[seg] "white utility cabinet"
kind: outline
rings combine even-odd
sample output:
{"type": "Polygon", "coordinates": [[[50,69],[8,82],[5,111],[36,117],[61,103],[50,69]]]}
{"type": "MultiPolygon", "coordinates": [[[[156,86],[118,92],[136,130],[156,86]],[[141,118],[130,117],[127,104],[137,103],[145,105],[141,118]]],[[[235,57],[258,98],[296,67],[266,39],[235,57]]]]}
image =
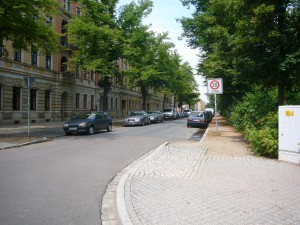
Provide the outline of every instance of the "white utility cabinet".
{"type": "Polygon", "coordinates": [[[279,160],[287,161],[290,162],[300,164],[300,105],[296,105],[292,106],[279,106],[279,131],[278,136],[279,140],[279,160]]]}

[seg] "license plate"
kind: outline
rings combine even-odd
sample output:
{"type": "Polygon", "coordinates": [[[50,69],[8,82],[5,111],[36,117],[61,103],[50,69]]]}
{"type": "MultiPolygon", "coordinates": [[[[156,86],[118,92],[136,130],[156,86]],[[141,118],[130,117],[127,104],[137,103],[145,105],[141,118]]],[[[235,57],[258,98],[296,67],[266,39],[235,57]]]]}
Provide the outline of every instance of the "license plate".
{"type": "Polygon", "coordinates": [[[78,129],[75,127],[71,127],[68,129],[74,131],[78,129]]]}

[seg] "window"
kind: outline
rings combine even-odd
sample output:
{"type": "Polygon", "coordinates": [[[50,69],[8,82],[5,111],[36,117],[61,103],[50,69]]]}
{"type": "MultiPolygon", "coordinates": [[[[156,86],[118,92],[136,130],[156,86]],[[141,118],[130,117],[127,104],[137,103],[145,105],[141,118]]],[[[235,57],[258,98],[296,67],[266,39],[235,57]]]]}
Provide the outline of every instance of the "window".
{"type": "Polygon", "coordinates": [[[62,34],[61,39],[61,45],[67,47],[68,47],[68,41],[67,30],[66,26],[68,23],[68,21],[64,20],[62,20],[61,27],[61,36],[62,34]]]}
{"type": "Polygon", "coordinates": [[[75,73],[76,77],[80,77],[80,71],[79,67],[76,67],[75,73]]]}
{"type": "Polygon", "coordinates": [[[76,93],[76,107],[75,105],[76,109],[79,109],[80,98],[80,94],[78,93],[76,93]]]}
{"type": "Polygon", "coordinates": [[[118,99],[116,97],[115,102],[115,109],[118,110],[118,99]]]}
{"type": "Polygon", "coordinates": [[[16,61],[21,62],[21,49],[14,49],[13,54],[13,60],[16,61]]]}
{"type": "Polygon", "coordinates": [[[78,5],[76,8],[76,14],[79,15],[81,14],[80,9],[80,7],[78,5]]]}
{"type": "Polygon", "coordinates": [[[19,87],[13,87],[13,110],[20,110],[21,108],[21,88],[19,87]]]}
{"type": "Polygon", "coordinates": [[[93,69],[91,72],[91,80],[95,80],[95,71],[93,69]]]}
{"type": "Polygon", "coordinates": [[[2,42],[0,45],[0,58],[2,58],[4,56],[5,48],[2,42]]]}
{"type": "Polygon", "coordinates": [[[64,55],[61,59],[61,71],[63,72],[67,72],[67,63],[68,61],[66,57],[64,55]]]}
{"type": "Polygon", "coordinates": [[[86,70],[84,73],[84,79],[88,79],[88,72],[86,70]]]}
{"type": "Polygon", "coordinates": [[[91,95],[91,110],[94,110],[95,109],[94,104],[94,95],[91,95]]]}
{"type": "Polygon", "coordinates": [[[63,0],[63,9],[67,11],[68,12],[70,12],[70,0],[63,0]]]}
{"type": "Polygon", "coordinates": [[[0,111],[2,109],[3,105],[3,96],[2,98],[3,94],[3,87],[4,86],[0,85],[0,111]]]}
{"type": "Polygon", "coordinates": [[[84,94],[84,109],[87,109],[87,94],[84,94]]]}
{"type": "Polygon", "coordinates": [[[37,66],[37,48],[33,46],[31,48],[31,65],[36,66],[37,66]]]}
{"type": "Polygon", "coordinates": [[[45,64],[46,69],[47,69],[51,70],[52,68],[52,59],[51,54],[47,53],[46,54],[45,58],[45,62],[46,66],[45,64]]]}
{"type": "Polygon", "coordinates": [[[37,108],[37,90],[35,89],[31,89],[30,92],[30,110],[36,110],[37,108]]]}
{"type": "Polygon", "coordinates": [[[45,111],[49,111],[51,109],[50,105],[51,107],[51,92],[47,90],[45,92],[45,111]]]}
{"type": "Polygon", "coordinates": [[[113,110],[113,98],[111,98],[111,110],[113,110]]]}
{"type": "Polygon", "coordinates": [[[48,26],[52,26],[53,20],[53,18],[48,16],[46,16],[46,25],[48,26]]]}

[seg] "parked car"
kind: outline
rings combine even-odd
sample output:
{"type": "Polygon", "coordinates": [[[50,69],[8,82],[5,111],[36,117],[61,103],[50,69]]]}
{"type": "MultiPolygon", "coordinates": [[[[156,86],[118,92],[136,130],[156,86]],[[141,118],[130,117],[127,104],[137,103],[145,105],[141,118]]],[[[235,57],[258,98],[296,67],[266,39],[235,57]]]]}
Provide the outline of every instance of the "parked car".
{"type": "Polygon", "coordinates": [[[180,118],[184,118],[184,113],[182,112],[178,112],[179,119],[180,118]]]}
{"type": "Polygon", "coordinates": [[[177,120],[177,110],[174,108],[167,108],[163,109],[163,114],[164,120],[171,119],[175,120],[176,118],[177,120]]]}
{"type": "Polygon", "coordinates": [[[212,120],[213,116],[212,111],[205,111],[205,114],[208,122],[209,124],[212,120]]]}
{"type": "Polygon", "coordinates": [[[149,115],[144,111],[131,111],[128,116],[124,119],[124,126],[137,125],[142,125],[142,126],[146,125],[150,125],[151,123],[149,115]]]}
{"type": "Polygon", "coordinates": [[[208,124],[206,116],[204,111],[192,111],[189,116],[187,120],[187,127],[194,127],[206,129],[208,126],[208,124]]]}
{"type": "Polygon", "coordinates": [[[212,117],[214,117],[214,109],[212,108],[206,108],[205,111],[210,111],[212,113],[212,117]]]}
{"type": "Polygon", "coordinates": [[[186,109],[183,111],[184,117],[188,117],[192,110],[190,109],[186,109]]]}
{"type": "Polygon", "coordinates": [[[83,133],[87,133],[91,135],[100,130],[105,129],[109,132],[113,131],[112,130],[112,120],[109,115],[105,112],[101,111],[86,111],[84,112],[80,112],[69,121],[65,123],[64,122],[63,128],[65,132],[68,136],[70,134],[83,133]]]}
{"type": "Polygon", "coordinates": [[[155,123],[160,122],[164,122],[163,118],[163,114],[159,111],[149,111],[151,112],[147,112],[150,118],[151,124],[152,122],[155,123]]]}

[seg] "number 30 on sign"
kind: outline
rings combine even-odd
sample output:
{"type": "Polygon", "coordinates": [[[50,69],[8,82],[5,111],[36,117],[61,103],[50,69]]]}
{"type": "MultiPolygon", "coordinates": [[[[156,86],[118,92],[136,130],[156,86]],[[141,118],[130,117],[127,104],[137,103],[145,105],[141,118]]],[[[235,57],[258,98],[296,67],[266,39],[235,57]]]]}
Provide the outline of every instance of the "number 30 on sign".
{"type": "Polygon", "coordinates": [[[211,79],[207,79],[207,84],[208,94],[223,94],[223,82],[222,78],[209,78],[211,79]]]}

